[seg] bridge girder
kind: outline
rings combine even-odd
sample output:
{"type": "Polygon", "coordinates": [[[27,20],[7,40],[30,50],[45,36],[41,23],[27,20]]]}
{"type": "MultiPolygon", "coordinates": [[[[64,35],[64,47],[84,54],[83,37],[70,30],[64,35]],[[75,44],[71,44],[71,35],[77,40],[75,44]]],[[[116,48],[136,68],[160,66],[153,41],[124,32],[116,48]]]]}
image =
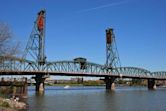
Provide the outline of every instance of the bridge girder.
{"type": "Polygon", "coordinates": [[[166,76],[166,71],[158,71],[156,72],[152,72],[152,75],[156,78],[165,78],[166,76]]]}
{"type": "MultiPolygon", "coordinates": [[[[100,77],[107,76],[111,76],[127,78],[145,78],[166,79],[166,72],[163,71],[159,72],[151,72],[147,70],[142,68],[132,67],[118,67],[110,69],[106,68],[105,65],[102,65],[90,62],[86,62],[82,68],[81,64],[79,62],[69,61],[64,61],[46,62],[41,72],[39,68],[38,70],[38,64],[35,62],[24,59],[21,59],[16,57],[4,56],[0,56],[0,72],[5,72],[3,71],[10,72],[16,72],[24,74],[23,72],[41,73],[46,74],[52,74],[61,73],[65,74],[65,73],[69,75],[70,74],[80,74],[80,76],[84,75],[91,76],[96,76],[100,77]]],[[[33,75],[32,73],[31,75],[33,75]]]]}

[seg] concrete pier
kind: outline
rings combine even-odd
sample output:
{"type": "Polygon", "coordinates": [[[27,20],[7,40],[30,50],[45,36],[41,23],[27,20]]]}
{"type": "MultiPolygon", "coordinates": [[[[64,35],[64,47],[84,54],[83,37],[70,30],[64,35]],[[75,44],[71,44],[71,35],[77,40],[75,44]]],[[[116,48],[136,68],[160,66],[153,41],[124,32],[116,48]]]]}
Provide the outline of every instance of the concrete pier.
{"type": "Polygon", "coordinates": [[[36,92],[38,92],[43,93],[45,89],[45,85],[44,82],[46,78],[47,77],[45,77],[42,75],[36,75],[34,78],[36,82],[35,87],[36,85],[36,92]]]}
{"type": "Polygon", "coordinates": [[[116,78],[114,77],[105,77],[106,90],[115,90],[115,83],[114,82],[116,78]]]}
{"type": "Polygon", "coordinates": [[[155,79],[148,79],[148,89],[151,90],[155,90],[156,88],[155,79]]]}

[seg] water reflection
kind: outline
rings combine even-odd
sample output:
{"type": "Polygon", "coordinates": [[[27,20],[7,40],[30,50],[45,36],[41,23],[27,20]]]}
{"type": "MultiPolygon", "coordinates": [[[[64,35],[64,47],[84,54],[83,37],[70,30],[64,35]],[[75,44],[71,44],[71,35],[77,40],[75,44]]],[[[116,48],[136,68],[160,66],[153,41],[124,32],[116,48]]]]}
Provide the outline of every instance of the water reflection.
{"type": "Polygon", "coordinates": [[[45,92],[46,91],[42,91],[40,92],[35,92],[35,93],[37,97],[40,96],[38,97],[44,96],[45,92]]]}
{"type": "Polygon", "coordinates": [[[150,91],[143,87],[125,87],[127,88],[121,87],[117,88],[115,91],[105,90],[105,87],[72,87],[69,89],[65,89],[62,87],[46,87],[46,91],[43,95],[37,94],[34,92],[36,91],[31,88],[29,90],[29,96],[28,100],[29,106],[29,111],[134,111],[165,111],[166,109],[166,104],[165,106],[166,100],[166,90],[162,89],[162,90],[159,89],[155,91],[150,91]]]}

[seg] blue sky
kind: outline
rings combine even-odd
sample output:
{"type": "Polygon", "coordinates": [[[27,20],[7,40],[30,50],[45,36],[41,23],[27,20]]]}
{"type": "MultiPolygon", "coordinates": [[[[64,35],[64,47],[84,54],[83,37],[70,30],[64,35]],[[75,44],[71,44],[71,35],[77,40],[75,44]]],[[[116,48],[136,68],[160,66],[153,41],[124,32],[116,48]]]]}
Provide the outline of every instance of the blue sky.
{"type": "Polygon", "coordinates": [[[101,64],[105,63],[106,56],[105,51],[105,30],[109,27],[114,28],[118,50],[122,66],[128,66],[141,67],[153,71],[166,70],[166,27],[166,0],[0,0],[0,20],[8,23],[11,27],[14,34],[16,40],[20,41],[24,48],[27,41],[32,30],[33,23],[37,16],[37,12],[42,9],[46,9],[46,50],[47,60],[53,61],[62,60],[71,60],[76,57],[85,57],[89,61],[101,64]]]}

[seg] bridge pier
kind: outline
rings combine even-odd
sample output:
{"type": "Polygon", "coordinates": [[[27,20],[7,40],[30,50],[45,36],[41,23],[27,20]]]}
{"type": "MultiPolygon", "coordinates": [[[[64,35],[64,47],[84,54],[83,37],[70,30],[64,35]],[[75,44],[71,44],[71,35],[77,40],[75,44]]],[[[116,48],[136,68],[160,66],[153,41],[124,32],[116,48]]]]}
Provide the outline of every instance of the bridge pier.
{"type": "Polygon", "coordinates": [[[44,80],[45,82],[46,77],[45,77],[42,75],[36,75],[34,78],[36,82],[35,87],[36,85],[36,92],[43,93],[44,93],[45,87],[44,80]]]}
{"type": "Polygon", "coordinates": [[[115,90],[115,83],[114,82],[116,78],[114,77],[107,77],[109,76],[105,77],[106,90],[115,90]]]}
{"type": "Polygon", "coordinates": [[[155,90],[156,88],[155,79],[148,79],[148,89],[151,90],[155,90]]]}

